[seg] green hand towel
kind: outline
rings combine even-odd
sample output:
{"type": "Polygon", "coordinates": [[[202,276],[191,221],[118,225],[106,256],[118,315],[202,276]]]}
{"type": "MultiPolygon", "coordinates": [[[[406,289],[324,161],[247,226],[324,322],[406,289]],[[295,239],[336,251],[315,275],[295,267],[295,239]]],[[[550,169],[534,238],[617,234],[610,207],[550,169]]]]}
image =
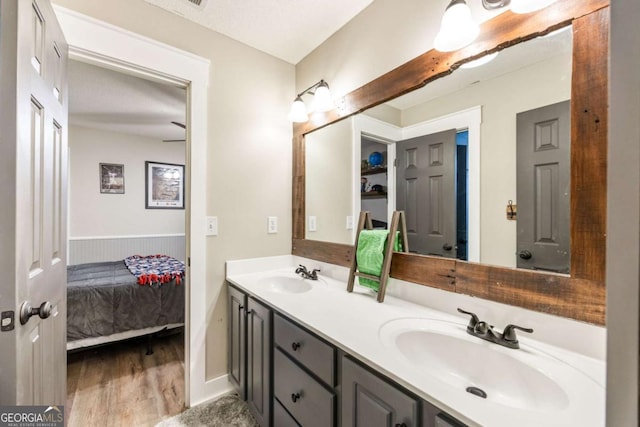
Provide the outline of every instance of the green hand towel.
{"type": "MultiPolygon", "coordinates": [[[[384,260],[384,253],[389,230],[362,230],[359,235],[356,256],[359,272],[380,277],[384,260]]],[[[360,285],[379,291],[379,282],[369,279],[358,277],[360,285]]],[[[402,251],[399,235],[397,231],[394,246],[394,251],[402,251]]]]}

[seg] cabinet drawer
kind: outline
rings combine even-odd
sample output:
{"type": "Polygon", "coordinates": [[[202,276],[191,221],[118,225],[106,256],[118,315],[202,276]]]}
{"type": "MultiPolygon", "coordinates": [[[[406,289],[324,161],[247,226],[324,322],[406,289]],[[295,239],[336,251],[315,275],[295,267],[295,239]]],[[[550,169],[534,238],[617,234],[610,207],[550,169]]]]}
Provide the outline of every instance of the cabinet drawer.
{"type": "Polygon", "coordinates": [[[284,318],[276,314],[274,324],[274,342],[278,346],[291,357],[306,367],[326,383],[331,386],[335,386],[335,349],[328,344],[284,318]]]}
{"type": "Polygon", "coordinates": [[[274,426],[279,427],[299,427],[299,425],[289,413],[282,406],[277,399],[274,399],[273,414],[274,420],[274,426]]]}
{"type": "Polygon", "coordinates": [[[274,352],[274,395],[280,402],[297,421],[301,425],[307,427],[332,426],[334,422],[335,400],[335,395],[314,379],[294,362],[285,355],[281,350],[276,348],[274,352]]]}

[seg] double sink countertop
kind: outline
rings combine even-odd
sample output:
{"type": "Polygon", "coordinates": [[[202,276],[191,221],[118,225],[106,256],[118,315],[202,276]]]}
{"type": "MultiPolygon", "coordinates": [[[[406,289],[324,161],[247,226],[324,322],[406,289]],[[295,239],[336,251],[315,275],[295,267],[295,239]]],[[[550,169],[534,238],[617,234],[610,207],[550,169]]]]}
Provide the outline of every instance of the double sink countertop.
{"type": "Polygon", "coordinates": [[[535,334],[518,333],[521,349],[509,349],[466,334],[468,317],[452,312],[446,312],[404,300],[387,294],[383,303],[378,303],[374,291],[356,285],[353,293],[346,292],[345,269],[291,256],[227,261],[227,281],[380,372],[422,398],[471,426],[603,426],[605,422],[605,361],[537,340],[535,334]],[[321,268],[318,281],[304,280],[294,273],[299,262],[310,268],[321,268]],[[483,398],[466,391],[466,386],[481,388],[488,396],[483,398]]]}

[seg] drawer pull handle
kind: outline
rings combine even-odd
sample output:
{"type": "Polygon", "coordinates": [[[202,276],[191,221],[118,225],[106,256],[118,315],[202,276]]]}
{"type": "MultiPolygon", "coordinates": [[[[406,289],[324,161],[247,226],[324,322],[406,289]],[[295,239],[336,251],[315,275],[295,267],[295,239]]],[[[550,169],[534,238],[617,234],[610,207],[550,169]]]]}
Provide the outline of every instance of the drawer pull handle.
{"type": "Polygon", "coordinates": [[[292,402],[295,403],[301,398],[299,397],[301,397],[299,393],[292,393],[291,396],[292,402]]]}
{"type": "Polygon", "coordinates": [[[394,426],[396,427],[406,427],[408,426],[404,423],[400,424],[399,423],[394,426]]]}
{"type": "Polygon", "coordinates": [[[294,342],[293,341],[292,346],[293,351],[297,351],[301,346],[300,343],[296,342],[294,342]]]}

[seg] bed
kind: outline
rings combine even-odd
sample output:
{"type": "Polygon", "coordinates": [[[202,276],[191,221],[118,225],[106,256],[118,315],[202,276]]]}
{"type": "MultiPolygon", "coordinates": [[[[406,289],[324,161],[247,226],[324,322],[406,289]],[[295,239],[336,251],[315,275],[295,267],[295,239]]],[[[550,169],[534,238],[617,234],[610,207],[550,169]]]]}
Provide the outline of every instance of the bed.
{"type": "Polygon", "coordinates": [[[162,283],[141,285],[138,277],[132,274],[123,260],[111,262],[102,262],[67,266],[67,350],[96,345],[153,333],[165,329],[170,329],[182,326],[184,321],[185,287],[180,277],[174,278],[169,277],[162,283]]]}

